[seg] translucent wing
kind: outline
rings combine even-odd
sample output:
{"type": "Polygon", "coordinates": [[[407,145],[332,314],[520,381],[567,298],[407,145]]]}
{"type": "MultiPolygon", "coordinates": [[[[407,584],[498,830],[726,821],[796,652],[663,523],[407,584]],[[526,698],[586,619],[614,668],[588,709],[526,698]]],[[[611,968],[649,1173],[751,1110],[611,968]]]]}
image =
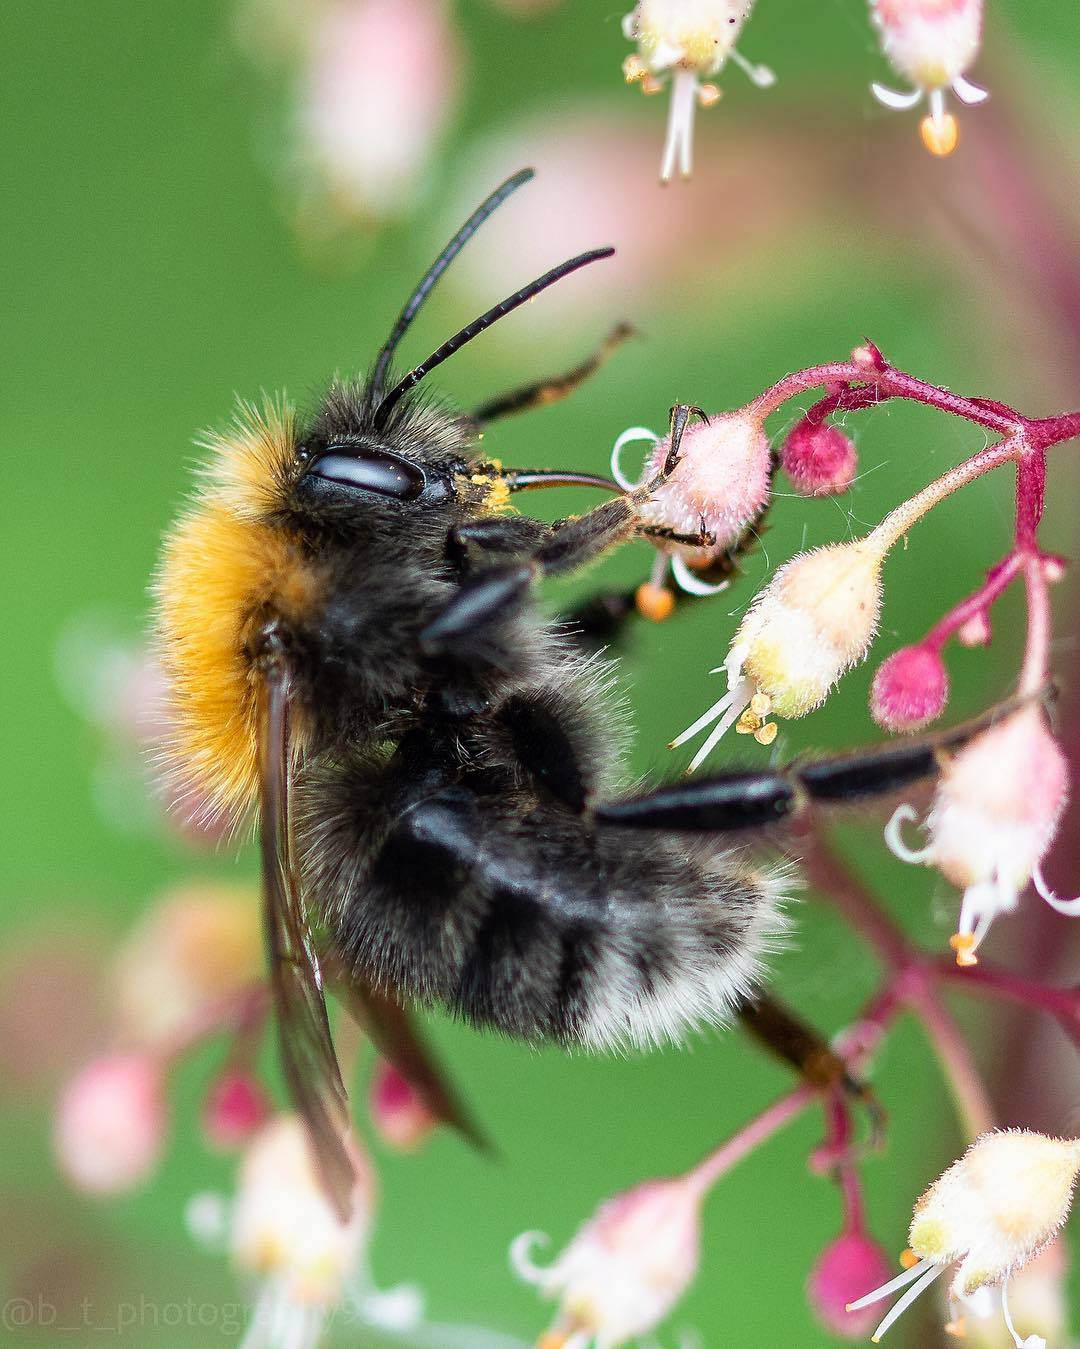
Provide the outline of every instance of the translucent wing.
{"type": "Polygon", "coordinates": [[[292,859],[290,817],[289,678],[283,658],[267,661],[261,683],[259,730],[261,829],[264,919],[272,997],[277,1017],[281,1064],[292,1103],[306,1123],[324,1190],[343,1221],[349,1216],[355,1175],[343,1138],[350,1125],[346,1095],[331,1036],[318,963],[292,859]]]}

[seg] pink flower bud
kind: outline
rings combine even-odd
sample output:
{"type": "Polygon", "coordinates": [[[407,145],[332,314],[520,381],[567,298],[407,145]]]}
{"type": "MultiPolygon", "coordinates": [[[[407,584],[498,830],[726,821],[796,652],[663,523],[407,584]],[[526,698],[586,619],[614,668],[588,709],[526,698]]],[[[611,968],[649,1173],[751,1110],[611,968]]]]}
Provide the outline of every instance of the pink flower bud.
{"type": "Polygon", "coordinates": [[[945,708],[949,694],[949,681],[947,669],[938,651],[923,645],[913,645],[896,651],[884,661],[875,674],[870,697],[870,709],[873,720],[884,729],[892,732],[916,730],[937,719],[945,708]]]}
{"type": "Polygon", "coordinates": [[[269,1116],[269,1103],[265,1093],[253,1075],[244,1070],[231,1070],[223,1073],[212,1083],[203,1107],[202,1124],[207,1141],[215,1150],[228,1151],[241,1147],[259,1129],[269,1116]]]}
{"type": "Polygon", "coordinates": [[[974,615],[963,623],[957,631],[956,636],[961,645],[969,648],[989,646],[992,637],[992,630],[989,616],[985,611],[974,615]]]}
{"type": "Polygon", "coordinates": [[[833,1334],[851,1340],[866,1339],[878,1319],[877,1309],[872,1306],[849,1312],[845,1307],[889,1280],[893,1270],[882,1249],[866,1233],[851,1231],[839,1236],[823,1250],[810,1274],[807,1285],[808,1299],[817,1317],[833,1334]]]}
{"type": "Polygon", "coordinates": [[[421,1145],[436,1127],[437,1121],[414,1088],[394,1066],[384,1060],[379,1060],[372,1078],[369,1103],[372,1121],[381,1138],[393,1148],[403,1151],[413,1151],[421,1145]]]}
{"type": "Polygon", "coordinates": [[[88,1193],[105,1194],[133,1189],[155,1170],[165,1141],[167,1118],[161,1073],[156,1063],[144,1056],[118,1053],[92,1061],[69,1082],[58,1103],[54,1133],[55,1150],[60,1167],[75,1187],[88,1193]]]}
{"type": "Polygon", "coordinates": [[[792,484],[801,495],[812,497],[838,494],[848,490],[855,478],[858,461],[855,446],[848,436],[828,422],[813,423],[804,419],[795,424],[782,449],[782,464],[792,484]]]}

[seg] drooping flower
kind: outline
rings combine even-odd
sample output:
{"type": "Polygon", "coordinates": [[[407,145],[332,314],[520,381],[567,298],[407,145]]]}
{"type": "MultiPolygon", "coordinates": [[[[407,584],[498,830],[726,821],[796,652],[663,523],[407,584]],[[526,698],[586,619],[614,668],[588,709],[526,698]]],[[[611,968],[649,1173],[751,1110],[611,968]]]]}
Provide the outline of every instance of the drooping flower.
{"type": "Polygon", "coordinates": [[[912,732],[939,718],[947,704],[949,692],[948,671],[937,647],[920,644],[899,649],[886,659],[875,673],[870,698],[871,715],[876,724],[890,732],[912,732]]]}
{"type": "Polygon", "coordinates": [[[657,93],[663,86],[663,78],[670,73],[672,86],[667,135],[661,169],[661,182],[669,182],[677,167],[685,178],[692,172],[692,137],[696,106],[712,106],[721,96],[717,85],[701,81],[721,72],[729,60],[738,65],[759,88],[775,84],[775,76],[769,68],[751,64],[740,55],[735,46],[752,9],[754,0],[642,0],[623,20],[624,36],[637,44],[637,52],[624,62],[623,72],[628,83],[639,83],[646,93],[657,93]]]}
{"type": "MultiPolygon", "coordinates": [[[[772,468],[768,439],[760,420],[745,408],[688,424],[680,441],[678,466],[642,509],[640,518],[643,527],[656,531],[651,540],[663,556],[669,558],[679,585],[690,593],[704,595],[724,587],[710,584],[695,575],[695,569],[706,568],[728,553],[762,513],[770,497],[772,468]]],[[[660,438],[646,428],[633,426],[617,438],[612,455],[612,471],[619,483],[629,489],[651,479],[663,466],[670,448],[670,437],[660,438]],[[643,440],[652,446],[637,483],[623,475],[620,460],[625,445],[643,440]]]]}
{"type": "Polygon", "coordinates": [[[923,143],[932,154],[945,157],[955,149],[958,139],[958,125],[954,115],[946,110],[945,94],[950,89],[963,104],[981,104],[989,94],[965,77],[980,50],[984,0],[870,0],[872,20],[880,32],[883,51],[895,70],[915,87],[911,92],[897,91],[876,82],[871,86],[875,97],[885,106],[896,109],[910,109],[926,98],[930,109],[920,126],[923,143]]]}
{"type": "Polygon", "coordinates": [[[788,435],[781,452],[781,463],[795,490],[803,496],[814,497],[840,494],[848,490],[854,481],[858,465],[857,451],[851,439],[836,426],[826,421],[814,422],[804,418],[797,422],[788,435]]]}
{"type": "Polygon", "coordinates": [[[165,1045],[209,1010],[256,987],[262,977],[263,961],[259,906],[257,892],[246,885],[189,884],[166,893],[143,915],[117,955],[115,988],[119,1023],[126,1037],[136,1043],[153,1046],[165,1045]]]}
{"type": "Polygon", "coordinates": [[[872,1338],[876,1343],[909,1305],[945,1271],[955,1266],[949,1292],[955,1300],[970,1299],[982,1290],[1000,1286],[1003,1313],[1018,1349],[1045,1349],[1045,1341],[1035,1334],[1022,1339],[1012,1326],[1007,1295],[1007,1281],[1046,1247],[1066,1220],[1080,1163],[1080,1140],[1063,1140],[1024,1130],[1009,1130],[982,1135],[916,1202],[908,1239],[915,1261],[905,1272],[850,1305],[851,1311],[870,1306],[902,1288],[907,1289],[878,1326],[872,1338]]]}
{"type": "Polygon", "coordinates": [[[909,804],[898,807],[885,831],[886,843],[901,860],[933,866],[964,893],[957,932],[951,940],[959,965],[975,964],[977,950],[997,915],[1013,912],[1031,881],[1050,906],[1070,916],[1080,913],[1079,902],[1058,899],[1046,886],[1040,867],[1054,840],[1067,799],[1069,782],[1067,761],[1038,706],[1028,706],[1002,720],[947,760],[924,826],[928,840],[924,848],[912,849],[902,840],[902,826],[916,816],[909,804]]]}
{"type": "Polygon", "coordinates": [[[536,1286],[543,1297],[559,1300],[559,1310],[550,1334],[540,1343],[566,1349],[614,1349],[630,1340],[648,1334],[670,1311],[694,1278],[699,1262],[701,1189],[688,1178],[646,1182],[608,1201],[585,1223],[555,1262],[547,1267],[537,1267],[530,1257],[531,1248],[545,1236],[529,1231],[516,1239],[511,1249],[511,1263],[520,1278],[536,1286]]]}
{"type": "Polygon", "coordinates": [[[813,1267],[807,1283],[809,1301],[816,1315],[831,1332],[846,1339],[863,1339],[873,1327],[877,1315],[872,1312],[848,1310],[850,1303],[889,1278],[889,1265],[882,1248],[863,1231],[855,1229],[843,1232],[824,1249],[813,1267]]]}
{"type": "Polygon", "coordinates": [[[799,555],[779,569],[753,602],[738,629],[721,670],[727,674],[729,691],[671,743],[675,748],[712,723],[716,724],[689,766],[695,770],[732,725],[767,745],[777,734],[776,723],[766,719],[773,715],[790,719],[806,715],[824,701],[842,674],[864,658],[877,629],[882,590],[879,572],[886,547],[872,535],[858,542],[821,548],[799,555]]]}
{"type": "Polygon", "coordinates": [[[161,1156],[167,1131],[167,1111],[161,1067],[151,1057],[130,1053],[115,1053],[92,1061],[66,1085],[57,1107],[54,1130],[56,1157],[63,1172],[78,1189],[95,1194],[119,1193],[133,1189],[152,1174],[161,1156]]]}

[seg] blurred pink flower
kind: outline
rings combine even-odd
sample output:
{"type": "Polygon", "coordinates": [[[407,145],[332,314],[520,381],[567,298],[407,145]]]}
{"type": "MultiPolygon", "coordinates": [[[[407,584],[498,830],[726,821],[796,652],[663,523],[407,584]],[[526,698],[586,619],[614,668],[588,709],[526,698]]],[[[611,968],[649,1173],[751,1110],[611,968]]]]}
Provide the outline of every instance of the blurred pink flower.
{"type": "Polygon", "coordinates": [[[893,1270],[881,1247],[862,1231],[848,1231],[835,1239],[822,1251],[809,1276],[807,1290],[811,1306],[822,1323],[833,1333],[846,1339],[866,1339],[879,1319],[876,1308],[870,1307],[848,1312],[847,1305],[890,1279],[893,1270]]]}
{"type": "Polygon", "coordinates": [[[132,1190],[153,1173],[163,1150],[167,1127],[167,1112],[161,1068],[150,1056],[118,1053],[93,1060],[67,1084],[58,1102],[53,1139],[60,1168],[76,1188],[90,1193],[105,1194],[132,1190]]]}
{"type": "Polygon", "coordinates": [[[413,1151],[427,1139],[437,1125],[437,1121],[413,1087],[392,1064],[380,1059],[372,1076],[369,1103],[372,1122],[382,1139],[391,1146],[402,1151],[413,1151]]]}
{"type": "Polygon", "coordinates": [[[302,217],[313,233],[330,233],[342,221],[381,219],[405,212],[414,205],[423,188],[435,148],[449,120],[456,100],[461,59],[457,39],[443,0],[333,0],[317,18],[308,35],[308,49],[299,82],[297,114],[298,164],[305,201],[302,217]]]}
{"type": "Polygon", "coordinates": [[[203,1105],[202,1118],[203,1130],[209,1144],[218,1151],[230,1151],[247,1143],[268,1118],[270,1113],[270,1101],[258,1081],[251,1072],[240,1069],[226,1069],[211,1084],[203,1105]]]}

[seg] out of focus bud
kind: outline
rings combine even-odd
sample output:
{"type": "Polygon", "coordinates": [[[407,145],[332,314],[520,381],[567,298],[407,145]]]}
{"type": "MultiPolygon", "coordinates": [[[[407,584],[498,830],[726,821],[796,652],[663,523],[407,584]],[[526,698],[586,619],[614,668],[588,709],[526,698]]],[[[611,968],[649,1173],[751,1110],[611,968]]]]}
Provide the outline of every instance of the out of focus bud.
{"type": "Polygon", "coordinates": [[[837,427],[827,422],[812,422],[802,418],[791,430],[781,452],[782,465],[796,491],[804,496],[813,497],[839,494],[848,490],[854,481],[858,464],[857,453],[853,441],[837,427]]]}
{"type": "Polygon", "coordinates": [[[623,20],[624,36],[637,44],[637,53],[627,58],[622,69],[628,83],[639,83],[646,94],[659,92],[667,75],[673,76],[667,135],[661,170],[661,182],[669,182],[677,167],[684,178],[691,175],[693,125],[697,106],[711,106],[721,97],[719,87],[701,80],[721,72],[729,60],[740,66],[756,86],[764,88],[775,84],[775,75],[768,67],[751,65],[734,48],[753,7],[753,0],[642,0],[623,20]]]}
{"type": "Polygon", "coordinates": [[[756,597],[738,629],[722,669],[728,674],[728,692],[671,744],[678,746],[715,721],[716,725],[689,766],[695,770],[732,724],[767,745],[776,737],[776,724],[766,719],[773,715],[789,718],[804,716],[824,701],[842,674],[864,658],[876,631],[882,592],[880,572],[884,548],[874,537],[853,543],[828,546],[798,556],[777,571],[768,585],[756,597]]]}
{"type": "Polygon", "coordinates": [[[1008,1281],[1007,1305],[1012,1329],[1004,1319],[996,1299],[985,1288],[971,1298],[956,1302],[957,1316],[954,1329],[971,1349],[1014,1349],[1019,1336],[1015,1332],[1016,1324],[1034,1332],[1020,1343],[1032,1346],[1049,1344],[1058,1349],[1074,1344],[1070,1337],[1067,1290],[1067,1262],[1064,1238],[1059,1236],[1008,1281]]]}
{"type": "Polygon", "coordinates": [[[427,1139],[437,1125],[437,1121],[414,1088],[394,1066],[385,1060],[379,1060],[372,1077],[370,1093],[370,1110],[372,1121],[379,1134],[390,1146],[402,1151],[414,1151],[427,1139]]]}
{"type": "Polygon", "coordinates": [[[992,636],[992,631],[989,617],[986,612],[980,612],[965,621],[958,629],[956,635],[960,644],[968,648],[989,646],[992,636]]]}
{"type": "Polygon", "coordinates": [[[958,930],[951,941],[959,964],[976,964],[976,952],[997,915],[1015,911],[1021,895],[1034,878],[1040,893],[1052,906],[1066,913],[1076,913],[1075,902],[1059,900],[1045,888],[1040,867],[1055,837],[1068,794],[1068,765],[1062,750],[1050,732],[1041,708],[1030,705],[990,728],[948,759],[924,825],[929,842],[915,851],[903,843],[902,825],[917,816],[909,805],[898,806],[886,830],[886,843],[901,860],[938,867],[947,880],[964,891],[958,930]]]}
{"type": "Polygon", "coordinates": [[[121,948],[117,963],[116,993],[119,1018],[126,1037],[140,1044],[158,1046],[185,1032],[192,1020],[221,1005],[259,982],[263,967],[262,939],[257,893],[248,887],[213,884],[185,886],[167,893],[146,913],[121,948]]]}
{"type": "Polygon", "coordinates": [[[409,209],[420,190],[434,149],[448,122],[457,87],[458,47],[445,5],[438,0],[336,0],[327,5],[310,28],[307,61],[301,80],[298,111],[299,149],[309,197],[303,219],[312,231],[355,220],[381,220],[409,209]]]}
{"type": "Polygon", "coordinates": [[[844,1233],[829,1244],[820,1255],[809,1276],[807,1290],[811,1307],[824,1326],[834,1334],[846,1339],[866,1339],[878,1318],[873,1310],[848,1311],[848,1305],[889,1279],[891,1271],[889,1262],[881,1248],[865,1232],[853,1230],[844,1233]]]}
{"type": "Polygon", "coordinates": [[[262,1128],[243,1157],[231,1226],[231,1251],[239,1270],[264,1280],[254,1315],[267,1318],[267,1324],[295,1325],[297,1339],[281,1334],[273,1344],[315,1344],[324,1317],[344,1300],[350,1283],[362,1266],[371,1227],[375,1193],[373,1174],[354,1137],[347,1140],[357,1179],[349,1218],[342,1222],[329,1203],[320,1184],[306,1128],[297,1116],[279,1116],[262,1128]],[[306,1325],[306,1338],[298,1338],[306,1325]]]}
{"type": "Polygon", "coordinates": [[[943,712],[949,697],[948,672],[938,650],[924,645],[913,645],[896,651],[884,661],[875,674],[870,697],[871,716],[877,725],[890,732],[912,732],[937,719],[943,712]]]}
{"type": "Polygon", "coordinates": [[[57,1105],[54,1133],[56,1156],[62,1171],[77,1188],[90,1193],[105,1194],[129,1191],[151,1176],[159,1160],[167,1132],[167,1115],[161,1071],[156,1063],[143,1055],[117,1053],[92,1061],[67,1084],[57,1105]]]}
{"type": "MultiPolygon", "coordinates": [[[[642,525],[701,542],[674,542],[669,538],[656,538],[656,546],[679,564],[675,575],[692,590],[699,587],[686,569],[705,567],[726,555],[768,504],[771,486],[771,457],[768,439],[760,420],[745,409],[713,416],[687,426],[680,440],[678,465],[641,510],[642,525]]],[[[644,428],[632,428],[617,438],[612,457],[613,474],[627,489],[650,480],[663,466],[670,448],[670,437],[660,439],[644,428]],[[638,482],[633,484],[620,470],[622,448],[636,439],[653,443],[638,482]]]]}
{"type": "Polygon", "coordinates": [[[983,0],[870,0],[872,20],[880,32],[883,51],[895,70],[915,87],[912,91],[897,91],[877,83],[871,87],[876,98],[887,107],[907,110],[927,98],[930,111],[921,124],[921,137],[926,148],[935,156],[947,156],[956,148],[959,132],[955,117],[946,110],[945,95],[950,88],[961,103],[972,105],[985,101],[987,92],[967,79],[966,74],[978,55],[981,39],[983,0]]]}
{"type": "Polygon", "coordinates": [[[219,1151],[230,1151],[243,1146],[268,1119],[270,1111],[268,1098],[255,1077],[249,1071],[232,1069],[224,1071],[211,1085],[203,1106],[202,1125],[208,1143],[219,1151]]]}
{"type": "Polygon", "coordinates": [[[544,1298],[559,1299],[559,1313],[544,1346],[596,1345],[611,1349],[652,1331],[685,1292],[697,1272],[700,1247],[700,1188],[687,1179],[647,1182],[611,1199],[582,1227],[556,1261],[546,1268],[535,1266],[529,1254],[535,1242],[547,1239],[533,1231],[518,1237],[511,1248],[511,1262],[519,1277],[537,1287],[544,1298]]]}
{"type": "Polygon", "coordinates": [[[961,1302],[990,1287],[1001,1286],[1003,1316],[1017,1346],[1045,1349],[1045,1340],[1034,1334],[1022,1340],[1013,1327],[1005,1289],[1006,1282],[1040,1253],[1060,1228],[1067,1217],[1080,1164],[1080,1140],[1061,1140],[1021,1129],[984,1134],[916,1202],[908,1240],[916,1262],[906,1272],[851,1305],[858,1311],[911,1284],[877,1328],[873,1337],[875,1343],[924,1289],[949,1267],[956,1266],[950,1285],[950,1296],[961,1302]]]}

